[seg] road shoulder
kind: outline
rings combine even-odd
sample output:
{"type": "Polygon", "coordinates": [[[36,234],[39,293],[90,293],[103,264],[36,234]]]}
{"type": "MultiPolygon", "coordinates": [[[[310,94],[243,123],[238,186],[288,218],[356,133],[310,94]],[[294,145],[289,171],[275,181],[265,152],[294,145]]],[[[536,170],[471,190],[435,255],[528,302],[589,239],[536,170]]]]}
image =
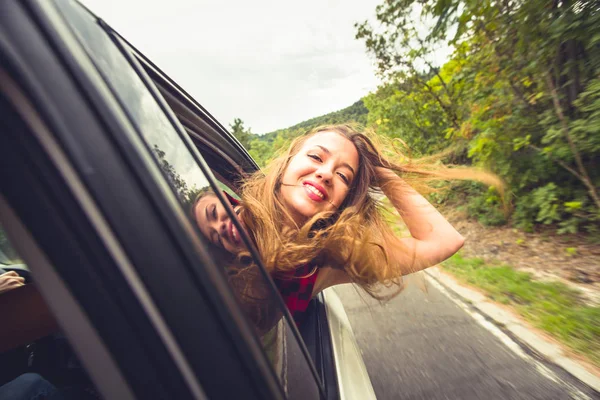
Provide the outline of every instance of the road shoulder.
{"type": "Polygon", "coordinates": [[[482,292],[458,282],[454,277],[444,272],[438,267],[432,267],[425,271],[427,277],[440,285],[464,302],[468,304],[487,319],[503,330],[508,332],[519,344],[548,362],[555,364],[566,371],[577,379],[596,391],[600,393],[600,370],[574,357],[561,345],[535,329],[507,307],[499,305],[488,298],[482,292]]]}

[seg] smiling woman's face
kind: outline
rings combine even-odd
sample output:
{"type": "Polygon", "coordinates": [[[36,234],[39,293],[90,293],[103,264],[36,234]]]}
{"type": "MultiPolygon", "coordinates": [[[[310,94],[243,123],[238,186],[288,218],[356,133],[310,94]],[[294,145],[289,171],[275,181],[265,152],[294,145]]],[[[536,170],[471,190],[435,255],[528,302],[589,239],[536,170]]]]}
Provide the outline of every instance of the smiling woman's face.
{"type": "MultiPolygon", "coordinates": [[[[197,224],[203,235],[209,239],[214,244],[222,248],[231,253],[236,253],[245,247],[238,231],[232,222],[224,207],[215,194],[211,193],[201,198],[196,204],[194,211],[197,224]]],[[[240,206],[236,206],[234,209],[238,214],[240,211],[240,206]]]]}
{"type": "Polygon", "coordinates": [[[325,131],[316,134],[307,139],[296,155],[292,157],[281,179],[282,185],[280,190],[281,200],[297,224],[301,225],[319,212],[326,211],[333,211],[341,205],[347,196],[359,166],[359,154],[353,143],[342,135],[334,132],[325,131]]]}

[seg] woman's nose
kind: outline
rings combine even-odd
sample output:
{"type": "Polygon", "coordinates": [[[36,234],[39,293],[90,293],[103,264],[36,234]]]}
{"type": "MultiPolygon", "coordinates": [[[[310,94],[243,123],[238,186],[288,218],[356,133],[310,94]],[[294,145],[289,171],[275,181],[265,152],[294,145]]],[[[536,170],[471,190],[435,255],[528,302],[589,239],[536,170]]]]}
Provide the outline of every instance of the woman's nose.
{"type": "Polygon", "coordinates": [[[219,233],[225,232],[227,228],[227,225],[229,218],[228,214],[225,211],[221,214],[216,222],[218,227],[217,229],[219,233]]]}
{"type": "Polygon", "coordinates": [[[332,182],[331,181],[333,176],[333,171],[331,171],[331,169],[324,166],[318,169],[316,173],[316,176],[321,179],[328,184],[332,182]]]}
{"type": "Polygon", "coordinates": [[[227,222],[229,218],[227,212],[224,210],[218,210],[217,217],[212,223],[212,227],[220,234],[224,232],[226,232],[227,226],[227,222]]]}
{"type": "Polygon", "coordinates": [[[218,231],[220,235],[226,235],[227,233],[227,225],[226,220],[222,220],[224,221],[219,221],[219,223],[217,231],[218,231]]]}

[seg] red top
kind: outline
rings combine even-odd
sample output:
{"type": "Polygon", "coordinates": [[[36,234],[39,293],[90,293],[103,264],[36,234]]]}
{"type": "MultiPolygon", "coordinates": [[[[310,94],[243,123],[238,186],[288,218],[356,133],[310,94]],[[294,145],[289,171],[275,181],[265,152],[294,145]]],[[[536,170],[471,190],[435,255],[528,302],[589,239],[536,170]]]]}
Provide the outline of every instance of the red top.
{"type": "Polygon", "coordinates": [[[279,275],[274,277],[274,281],[297,326],[301,324],[304,319],[305,313],[312,298],[313,289],[318,275],[319,269],[311,264],[307,264],[298,268],[292,273],[285,275],[279,275]]]}
{"type": "MultiPolygon", "coordinates": [[[[319,270],[313,264],[306,264],[296,269],[293,273],[283,274],[279,274],[273,277],[275,283],[279,291],[297,326],[303,321],[305,313],[312,298],[312,294],[319,270]]],[[[233,207],[239,205],[239,201],[225,191],[223,192],[233,207]]]]}

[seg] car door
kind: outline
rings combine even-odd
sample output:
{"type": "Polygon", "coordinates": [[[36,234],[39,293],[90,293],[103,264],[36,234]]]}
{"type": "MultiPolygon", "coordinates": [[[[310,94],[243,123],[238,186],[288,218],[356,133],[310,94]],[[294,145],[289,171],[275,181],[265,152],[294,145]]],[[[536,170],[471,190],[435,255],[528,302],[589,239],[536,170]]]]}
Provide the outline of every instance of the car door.
{"type": "Polygon", "coordinates": [[[125,44],[101,21],[72,1],[8,1],[0,4],[0,66],[2,125],[2,145],[0,218],[19,253],[31,269],[35,283],[101,394],[106,398],[325,398],[325,387],[264,270],[257,271],[257,284],[271,314],[282,315],[263,331],[246,311],[247,307],[225,269],[223,261],[189,219],[190,196],[195,190],[209,187],[234,218],[216,178],[182,126],[125,44]]]}

